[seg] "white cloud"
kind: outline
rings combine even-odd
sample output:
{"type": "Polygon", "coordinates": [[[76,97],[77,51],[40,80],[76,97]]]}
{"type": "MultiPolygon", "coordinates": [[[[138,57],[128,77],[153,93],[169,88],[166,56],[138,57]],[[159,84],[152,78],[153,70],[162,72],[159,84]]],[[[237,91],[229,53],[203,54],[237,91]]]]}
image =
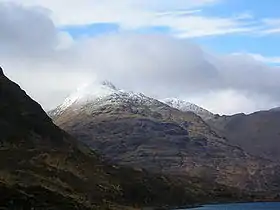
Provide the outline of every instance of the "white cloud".
{"type": "Polygon", "coordinates": [[[251,56],[257,60],[263,62],[263,63],[276,64],[280,64],[280,57],[276,56],[264,56],[260,54],[251,53],[247,53],[251,56]]]}
{"type": "Polygon", "coordinates": [[[262,35],[268,35],[279,34],[280,32],[280,19],[272,18],[267,18],[262,20],[264,27],[262,31],[259,33],[262,35]]]}
{"type": "MultiPolygon", "coordinates": [[[[208,94],[201,95],[190,98],[188,100],[193,103],[198,104],[203,107],[206,108],[213,113],[224,113],[232,115],[240,112],[249,113],[253,111],[254,110],[260,110],[267,109],[267,101],[263,103],[260,100],[257,104],[256,101],[260,98],[254,98],[249,96],[245,94],[240,94],[240,92],[235,90],[227,89],[223,89],[225,90],[220,90],[208,93],[208,94]]],[[[270,104],[270,107],[273,107],[273,104],[270,104]]]]}
{"type": "Polygon", "coordinates": [[[16,81],[47,109],[53,107],[59,103],[79,85],[93,79],[109,79],[121,88],[138,91],[160,98],[173,97],[194,100],[205,107],[216,112],[225,113],[231,113],[241,111],[249,112],[258,109],[269,108],[280,103],[280,70],[266,65],[249,55],[239,55],[217,56],[206,53],[198,46],[185,40],[162,36],[123,34],[73,40],[67,34],[59,32],[43,10],[36,8],[27,8],[10,5],[9,11],[1,9],[4,5],[0,4],[0,12],[1,17],[0,28],[6,28],[0,37],[0,43],[5,44],[1,49],[0,58],[7,75],[16,81]]]}
{"type": "MultiPolygon", "coordinates": [[[[183,38],[190,37],[196,37],[214,35],[220,35],[238,33],[243,33],[253,31],[254,27],[246,24],[236,19],[227,18],[223,18],[196,16],[188,16],[190,17],[178,18],[169,20],[169,25],[175,32],[176,36],[183,38]]],[[[164,22],[168,22],[168,19],[161,21],[164,22]]]]}
{"type": "MultiPolygon", "coordinates": [[[[88,24],[95,22],[118,22],[130,25],[130,21],[137,22],[137,20],[145,22],[156,13],[161,12],[181,10],[186,10],[206,5],[212,4],[221,0],[175,0],[171,1],[153,0],[154,1],[146,0],[120,0],[116,1],[110,0],[70,0],[72,1],[62,0],[59,1],[55,0],[7,0],[10,2],[14,2],[29,6],[41,6],[49,9],[52,13],[53,17],[58,23],[63,25],[88,24]]],[[[0,0],[3,1],[8,1],[6,0],[0,0]]]]}
{"type": "Polygon", "coordinates": [[[131,30],[143,27],[147,27],[160,26],[169,27],[175,36],[184,37],[191,37],[215,35],[221,35],[233,33],[242,33],[254,30],[254,22],[249,18],[243,14],[231,17],[207,16],[203,15],[203,8],[216,4],[223,0],[174,0],[170,1],[154,0],[120,0],[116,1],[110,0],[73,0],[69,1],[63,0],[58,1],[56,0],[8,0],[11,2],[16,2],[24,5],[33,6],[41,6],[49,9],[51,16],[57,25],[83,25],[95,23],[116,23],[124,30],[131,30]]]}

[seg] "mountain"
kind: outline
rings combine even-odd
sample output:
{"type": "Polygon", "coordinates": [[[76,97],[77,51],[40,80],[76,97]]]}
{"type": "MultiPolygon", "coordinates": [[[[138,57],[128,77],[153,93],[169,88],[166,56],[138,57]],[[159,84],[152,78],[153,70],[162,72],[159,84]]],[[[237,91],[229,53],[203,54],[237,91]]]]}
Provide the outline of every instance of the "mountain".
{"type": "MultiPolygon", "coordinates": [[[[81,109],[83,109],[84,105],[91,104],[91,107],[88,107],[88,110],[97,108],[108,105],[119,105],[124,103],[128,103],[130,102],[140,104],[150,104],[152,107],[154,102],[159,103],[159,102],[152,99],[140,93],[129,92],[116,88],[110,81],[104,81],[100,83],[87,84],[77,89],[77,91],[72,94],[59,106],[56,109],[49,112],[49,115],[54,118],[59,116],[63,113],[69,108],[77,113],[81,109]]],[[[157,108],[156,105],[153,107],[157,108]]]]}
{"type": "Polygon", "coordinates": [[[239,146],[249,153],[258,156],[276,161],[280,161],[280,132],[279,128],[280,124],[280,115],[279,108],[277,108],[267,111],[262,111],[253,113],[248,115],[242,114],[238,114],[231,116],[217,116],[213,118],[208,120],[209,125],[211,125],[219,134],[224,136],[228,139],[229,143],[239,146]]]}
{"type": "Polygon", "coordinates": [[[279,112],[280,111],[280,107],[276,107],[269,110],[271,112],[279,112]]]}
{"type": "Polygon", "coordinates": [[[161,100],[162,102],[167,104],[172,107],[180,110],[184,112],[192,112],[196,114],[202,118],[202,119],[207,120],[213,118],[215,115],[207,110],[192,103],[188,102],[184,100],[182,100],[175,98],[169,98],[161,100]]]}
{"type": "Polygon", "coordinates": [[[170,175],[197,177],[201,179],[245,190],[264,191],[278,190],[278,177],[279,167],[270,161],[254,157],[245,152],[239,147],[230,145],[226,139],[220,137],[203,119],[192,112],[183,112],[155,99],[151,98],[139,93],[127,92],[107,83],[99,85],[89,85],[72,94],[62,105],[49,113],[56,124],[86,144],[92,149],[112,163],[132,167],[140,170],[144,169],[156,173],[162,173],[170,175]]]}
{"type": "Polygon", "coordinates": [[[119,166],[107,164],[104,160],[87,147],[56,126],[39,105],[28,96],[19,86],[8,79],[0,67],[0,167],[0,209],[50,209],[54,210],[73,209],[137,209],[133,207],[154,206],[182,205],[189,203],[210,201],[215,198],[220,199],[226,198],[231,199],[238,197],[237,191],[231,190],[215,183],[204,183],[196,179],[165,176],[119,166]]]}
{"type": "Polygon", "coordinates": [[[248,115],[242,114],[237,114],[230,116],[225,115],[221,116],[220,115],[216,115],[196,105],[183,100],[181,100],[174,98],[161,100],[165,103],[171,106],[184,112],[192,112],[196,114],[202,118],[220,135],[227,139],[230,144],[239,146],[240,148],[244,149],[247,153],[264,158],[269,159],[276,161],[280,161],[280,133],[278,127],[280,124],[280,107],[278,107],[265,111],[256,112],[248,115]]]}

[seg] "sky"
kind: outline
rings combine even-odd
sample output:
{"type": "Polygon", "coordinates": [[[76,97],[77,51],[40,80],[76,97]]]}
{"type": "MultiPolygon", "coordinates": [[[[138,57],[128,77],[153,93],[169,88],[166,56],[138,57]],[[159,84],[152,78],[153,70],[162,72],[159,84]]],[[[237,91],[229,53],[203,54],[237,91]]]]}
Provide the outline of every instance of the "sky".
{"type": "Polygon", "coordinates": [[[280,1],[276,0],[257,1],[249,0],[114,0],[0,0],[0,60],[6,75],[15,81],[47,110],[51,109],[62,103],[65,98],[83,84],[95,81],[109,80],[121,89],[140,92],[159,99],[175,97],[195,103],[215,113],[223,114],[248,113],[280,106],[280,1]]]}

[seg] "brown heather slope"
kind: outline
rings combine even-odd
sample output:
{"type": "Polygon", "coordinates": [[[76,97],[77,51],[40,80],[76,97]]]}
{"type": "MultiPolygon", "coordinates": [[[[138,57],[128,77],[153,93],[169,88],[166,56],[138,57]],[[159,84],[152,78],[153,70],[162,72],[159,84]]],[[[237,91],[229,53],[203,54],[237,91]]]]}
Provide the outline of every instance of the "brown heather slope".
{"type": "Polygon", "coordinates": [[[224,185],[246,190],[272,192],[279,192],[279,166],[270,161],[255,157],[250,155],[240,148],[229,144],[226,139],[222,138],[218,135],[198,116],[190,112],[182,112],[154,99],[148,98],[132,98],[127,94],[120,93],[120,94],[111,95],[95,101],[90,101],[82,106],[71,106],[64,110],[59,109],[49,112],[56,124],[68,132],[113,163],[129,166],[136,168],[143,168],[149,171],[160,173],[175,175],[197,177],[212,183],[217,182],[224,185]]]}
{"type": "Polygon", "coordinates": [[[243,114],[239,114],[231,116],[217,116],[209,120],[208,123],[218,132],[222,135],[226,137],[230,143],[239,146],[249,153],[258,156],[276,161],[280,161],[280,111],[276,110],[271,110],[269,111],[263,111],[257,112],[247,115],[243,114]]]}
{"type": "Polygon", "coordinates": [[[203,182],[197,179],[177,178],[163,176],[121,167],[108,165],[97,156],[89,149],[55,126],[39,105],[34,101],[16,84],[5,77],[0,67],[0,196],[0,209],[114,209],[131,209],[130,207],[152,206],[181,205],[197,202],[207,202],[215,200],[235,200],[248,198],[238,191],[218,185],[213,182],[209,183],[203,182]]]}

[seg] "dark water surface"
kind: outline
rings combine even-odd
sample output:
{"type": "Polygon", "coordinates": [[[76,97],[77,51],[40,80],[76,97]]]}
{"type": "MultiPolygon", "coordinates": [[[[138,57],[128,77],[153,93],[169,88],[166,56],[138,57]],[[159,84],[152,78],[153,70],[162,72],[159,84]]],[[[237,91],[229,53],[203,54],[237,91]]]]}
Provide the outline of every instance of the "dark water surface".
{"type": "MultiPolygon", "coordinates": [[[[240,203],[238,204],[230,204],[212,205],[205,205],[204,207],[194,208],[191,210],[280,210],[280,203],[240,203]]],[[[188,210],[190,210],[189,208],[188,210]]]]}

